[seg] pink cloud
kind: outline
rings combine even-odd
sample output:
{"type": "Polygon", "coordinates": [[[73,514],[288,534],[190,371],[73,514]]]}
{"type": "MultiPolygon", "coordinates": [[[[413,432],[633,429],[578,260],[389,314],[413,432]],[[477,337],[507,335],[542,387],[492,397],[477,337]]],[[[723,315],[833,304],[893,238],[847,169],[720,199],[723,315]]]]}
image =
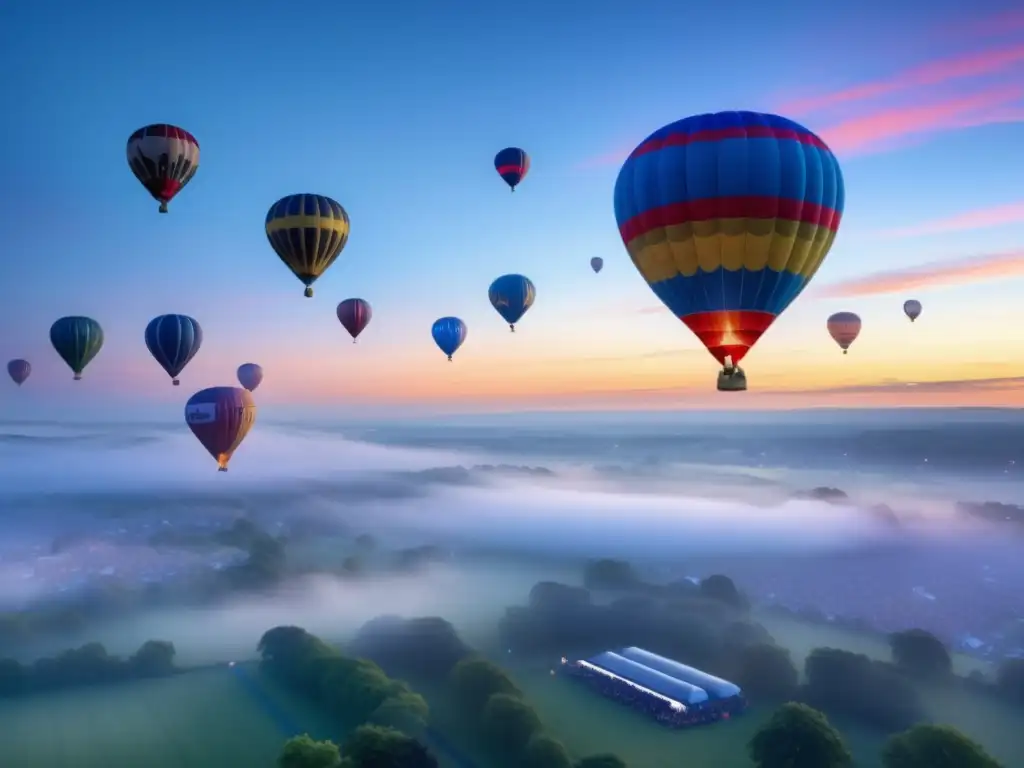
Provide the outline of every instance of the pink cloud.
{"type": "Polygon", "coordinates": [[[909,227],[884,230],[878,234],[893,237],[910,237],[971,230],[1009,224],[1024,223],[1024,200],[1004,205],[971,211],[950,217],[928,221],[909,227]]]}
{"type": "Polygon", "coordinates": [[[993,121],[1004,122],[1022,107],[1017,103],[1024,99],[1024,86],[1015,85],[981,91],[971,95],[923,105],[888,108],[844,121],[820,132],[822,136],[832,149],[845,154],[862,153],[883,148],[886,143],[908,136],[933,133],[971,126],[985,125],[993,121]]]}
{"type": "Polygon", "coordinates": [[[903,292],[912,289],[983,282],[1009,277],[1024,275],[1024,249],[949,261],[931,263],[912,268],[879,272],[826,286],[817,294],[822,297],[850,297],[903,292]]]}
{"type": "Polygon", "coordinates": [[[897,92],[943,84],[951,81],[1000,73],[1024,62],[1024,44],[1016,44],[1002,49],[978,52],[928,63],[905,71],[889,78],[869,82],[831,93],[796,100],[780,105],[779,109],[783,114],[802,115],[837,105],[873,99],[897,92]]]}

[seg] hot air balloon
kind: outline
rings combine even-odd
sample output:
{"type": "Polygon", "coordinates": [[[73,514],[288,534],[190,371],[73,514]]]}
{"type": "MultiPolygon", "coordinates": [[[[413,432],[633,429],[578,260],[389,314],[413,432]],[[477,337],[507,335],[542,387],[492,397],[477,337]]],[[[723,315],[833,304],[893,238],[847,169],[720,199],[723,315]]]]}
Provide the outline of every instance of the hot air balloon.
{"type": "Polygon", "coordinates": [[[74,380],[80,380],[82,372],[89,363],[98,353],[102,347],[104,340],[103,330],[97,321],[87,317],[77,316],[60,317],[51,327],[50,332],[51,343],[60,356],[74,372],[74,380]]]}
{"type": "Polygon", "coordinates": [[[202,329],[196,320],[186,315],[169,314],[159,316],[150,321],[145,330],[145,342],[151,354],[172,379],[172,384],[177,387],[180,383],[178,376],[200,349],[203,338],[202,329]]]}
{"type": "Polygon", "coordinates": [[[598,273],[602,270],[604,262],[602,257],[594,257],[590,260],[590,264],[594,273],[598,273]]]}
{"type": "Polygon", "coordinates": [[[828,317],[827,328],[829,333],[843,351],[843,354],[847,354],[849,348],[859,335],[861,328],[861,319],[857,314],[850,312],[838,312],[828,317]]]}
{"type": "Polygon", "coordinates": [[[194,136],[183,129],[169,124],[152,124],[139,129],[130,136],[127,145],[127,159],[133,173],[146,189],[160,203],[159,212],[168,213],[167,205],[195,175],[199,164],[199,146],[194,136]]]}
{"type": "Polygon", "coordinates": [[[718,383],[720,391],[746,390],[746,377],[738,364],[758,339],[808,284],[830,249],[838,229],[844,202],[844,184],[837,160],[821,139],[795,122],[779,116],[749,112],[727,112],[689,117],[661,128],[636,147],[625,162],[615,183],[614,206],[620,234],[635,266],[661,301],[692,330],[723,367],[718,383]]]}
{"type": "Polygon", "coordinates": [[[31,366],[29,362],[23,359],[15,359],[8,362],[7,367],[7,371],[14,382],[19,386],[25,382],[31,373],[31,366]]]}
{"type": "Polygon", "coordinates": [[[347,213],[341,205],[329,197],[312,194],[295,194],[282,198],[271,207],[266,217],[265,228],[267,237],[272,247],[283,262],[306,287],[304,296],[313,297],[312,284],[333,264],[345,246],[350,232],[350,221],[347,213]]]}
{"type": "Polygon", "coordinates": [[[910,299],[904,302],[903,309],[908,318],[913,322],[919,317],[922,311],[922,304],[917,300],[910,299]]]}
{"type": "Polygon", "coordinates": [[[526,152],[520,148],[510,147],[498,152],[494,160],[494,166],[500,176],[510,186],[512,193],[525,177],[530,169],[530,159],[526,152]]]}
{"type": "Polygon", "coordinates": [[[344,328],[349,332],[353,339],[353,343],[356,343],[357,338],[369,323],[372,318],[372,308],[368,302],[360,298],[349,298],[338,304],[336,312],[338,319],[344,328]]]}
{"type": "Polygon", "coordinates": [[[197,392],[188,401],[185,407],[185,420],[192,431],[206,449],[218,462],[219,471],[226,472],[232,455],[242,442],[255,422],[257,409],[251,394],[247,390],[235,387],[212,387],[197,392]]]}
{"type": "Polygon", "coordinates": [[[432,335],[436,344],[447,356],[448,360],[452,362],[452,357],[464,342],[467,334],[467,326],[462,320],[456,317],[443,317],[434,322],[432,329],[432,335]]]}
{"type": "Polygon", "coordinates": [[[263,380],[264,372],[260,365],[253,363],[245,363],[237,368],[237,377],[240,384],[247,390],[251,392],[255,390],[263,380]]]}
{"type": "Polygon", "coordinates": [[[509,274],[496,278],[489,288],[488,296],[492,305],[509,325],[511,331],[515,332],[515,323],[519,321],[528,309],[533,305],[536,294],[535,286],[527,277],[516,274],[509,274]]]}

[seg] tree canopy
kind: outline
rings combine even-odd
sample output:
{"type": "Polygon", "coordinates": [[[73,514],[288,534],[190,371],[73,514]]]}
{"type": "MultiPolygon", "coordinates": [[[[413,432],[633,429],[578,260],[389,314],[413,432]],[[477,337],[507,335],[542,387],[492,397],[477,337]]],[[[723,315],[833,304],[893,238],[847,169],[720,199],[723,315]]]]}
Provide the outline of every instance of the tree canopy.
{"type": "Polygon", "coordinates": [[[951,726],[924,724],[918,724],[903,732],[890,737],[883,750],[882,756],[884,768],[1001,768],[1000,763],[988,754],[982,746],[951,726]]]}
{"type": "Polygon", "coordinates": [[[337,745],[330,741],[316,741],[306,733],[288,740],[284,745],[281,753],[277,761],[278,768],[338,768],[341,764],[341,756],[337,745]]]}
{"type": "Polygon", "coordinates": [[[894,633],[888,637],[895,665],[912,676],[923,679],[939,679],[951,675],[953,670],[951,655],[945,645],[934,634],[922,629],[912,629],[894,633]]]}
{"type": "Polygon", "coordinates": [[[844,768],[852,763],[852,757],[841,737],[823,713],[805,705],[796,703],[788,703],[779,708],[765,725],[755,733],[748,746],[749,753],[757,768],[844,768]]]}

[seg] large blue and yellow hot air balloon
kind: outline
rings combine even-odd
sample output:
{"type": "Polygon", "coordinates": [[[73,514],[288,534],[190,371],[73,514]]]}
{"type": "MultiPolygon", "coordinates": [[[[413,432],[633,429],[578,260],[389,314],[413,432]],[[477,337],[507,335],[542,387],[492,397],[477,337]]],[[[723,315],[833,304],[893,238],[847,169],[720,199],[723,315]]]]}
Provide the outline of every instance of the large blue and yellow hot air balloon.
{"type": "Polygon", "coordinates": [[[313,296],[312,284],[331,266],[340,254],[348,240],[350,225],[348,214],[341,205],[329,197],[313,194],[297,194],[284,197],[275,203],[267,213],[265,224],[266,235],[272,247],[283,262],[306,287],[304,294],[307,298],[313,296]]]}
{"type": "Polygon", "coordinates": [[[536,288],[530,279],[522,275],[516,274],[508,274],[497,278],[493,281],[488,290],[489,300],[494,308],[509,325],[511,331],[515,332],[515,325],[532,306],[536,297],[536,288]]]}
{"type": "Polygon", "coordinates": [[[781,116],[749,112],[727,112],[689,117],[658,129],[633,150],[621,169],[615,185],[614,208],[620,234],[635,265],[660,300],[693,331],[724,368],[719,377],[719,390],[746,390],[745,374],[736,365],[814,276],[835,240],[844,205],[844,186],[839,164],[823,140],[802,126],[781,116]]]}

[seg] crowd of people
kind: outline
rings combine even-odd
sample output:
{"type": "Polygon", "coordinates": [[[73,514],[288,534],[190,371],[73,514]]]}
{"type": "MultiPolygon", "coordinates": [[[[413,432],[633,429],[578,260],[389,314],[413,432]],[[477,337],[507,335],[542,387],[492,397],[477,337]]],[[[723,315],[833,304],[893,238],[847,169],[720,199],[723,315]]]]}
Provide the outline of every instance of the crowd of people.
{"type": "Polygon", "coordinates": [[[562,672],[578,680],[603,696],[645,714],[666,727],[680,729],[729,719],[746,708],[746,701],[742,696],[724,700],[704,702],[700,704],[677,706],[624,681],[595,671],[579,664],[571,663],[562,666],[562,672]]]}

